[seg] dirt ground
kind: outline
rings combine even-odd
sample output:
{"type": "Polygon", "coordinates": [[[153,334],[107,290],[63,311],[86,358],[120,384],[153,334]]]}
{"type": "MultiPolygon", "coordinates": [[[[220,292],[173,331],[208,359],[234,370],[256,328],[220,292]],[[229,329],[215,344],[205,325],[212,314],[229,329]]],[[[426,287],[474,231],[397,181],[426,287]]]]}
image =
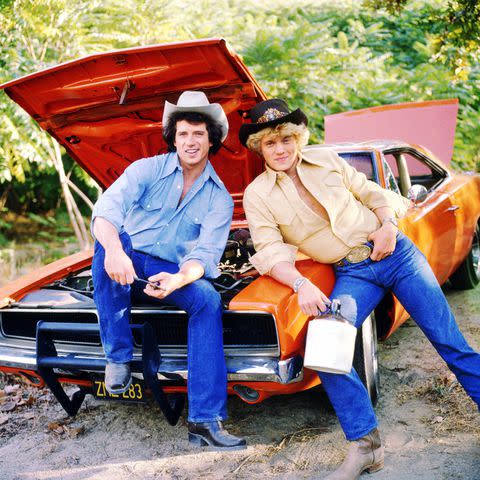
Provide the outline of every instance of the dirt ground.
{"type": "MultiPolygon", "coordinates": [[[[259,405],[249,406],[235,397],[229,399],[230,418],[226,425],[232,433],[243,435],[248,439],[248,449],[224,454],[189,446],[184,419],[175,427],[170,427],[153,404],[135,406],[123,404],[98,402],[89,396],[74,420],[68,419],[49,391],[28,388],[11,377],[0,377],[0,480],[29,479],[81,480],[88,479],[171,479],[209,478],[256,479],[275,478],[282,479],[323,478],[343,457],[347,445],[335,416],[320,392],[308,392],[292,396],[271,398],[259,405]]],[[[416,326],[410,321],[380,347],[381,397],[376,409],[386,447],[386,462],[384,470],[367,477],[373,480],[402,479],[436,480],[441,479],[480,480],[480,417],[473,402],[466,396],[416,326]]],[[[480,288],[466,292],[446,292],[467,340],[478,349],[480,345],[480,288]]]]}

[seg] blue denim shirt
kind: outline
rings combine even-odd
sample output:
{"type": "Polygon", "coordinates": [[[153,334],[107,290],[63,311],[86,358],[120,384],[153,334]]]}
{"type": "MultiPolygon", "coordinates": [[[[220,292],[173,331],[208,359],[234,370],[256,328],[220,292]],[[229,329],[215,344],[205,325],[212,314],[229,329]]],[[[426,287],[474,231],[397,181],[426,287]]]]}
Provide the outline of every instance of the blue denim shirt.
{"type": "Polygon", "coordinates": [[[177,153],[169,153],[135,161],[124,172],[103,194],[96,203],[93,211],[92,224],[96,217],[103,217],[113,224],[120,233],[126,231],[131,238],[134,249],[181,265],[188,260],[195,259],[203,265],[206,278],[216,278],[219,274],[217,266],[223,252],[229,232],[233,209],[233,200],[209,162],[179,205],[179,201],[183,188],[183,176],[177,153]]]}

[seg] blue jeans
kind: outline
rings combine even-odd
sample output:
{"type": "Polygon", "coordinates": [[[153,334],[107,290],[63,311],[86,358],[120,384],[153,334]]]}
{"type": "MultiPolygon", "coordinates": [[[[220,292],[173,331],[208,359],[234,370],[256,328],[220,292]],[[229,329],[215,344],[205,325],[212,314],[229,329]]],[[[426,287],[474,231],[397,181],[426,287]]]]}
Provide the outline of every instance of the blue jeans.
{"type": "MultiPolygon", "coordinates": [[[[431,269],[424,256],[403,233],[398,232],[396,249],[393,254],[378,262],[367,259],[359,263],[336,267],[336,282],[330,299],[340,299],[342,314],[359,327],[388,291],[392,291],[418,325],[457,378],[469,396],[480,406],[480,355],[469,346],[460,331],[443,293],[431,269]]],[[[351,441],[362,437],[377,426],[376,417],[366,389],[353,368],[350,374],[344,375],[319,372],[320,378],[338,417],[347,439],[351,441]]]]}
{"type": "MultiPolygon", "coordinates": [[[[226,419],[227,385],[227,376],[223,345],[222,317],[223,309],[220,296],[211,283],[204,279],[200,279],[171,293],[164,300],[186,311],[189,318],[187,355],[188,371],[187,387],[189,404],[189,422],[206,422],[226,419]]],[[[133,339],[129,324],[132,299],[146,298],[151,302],[163,302],[143,293],[144,286],[137,283],[123,286],[109,278],[104,267],[105,252],[100,242],[95,242],[92,272],[94,287],[94,298],[99,316],[101,339],[107,360],[116,363],[130,362],[133,356],[133,339]]],[[[179,269],[176,264],[133,250],[130,238],[125,232],[120,237],[124,251],[131,258],[137,277],[145,279],[160,272],[176,273],[179,269]]]]}

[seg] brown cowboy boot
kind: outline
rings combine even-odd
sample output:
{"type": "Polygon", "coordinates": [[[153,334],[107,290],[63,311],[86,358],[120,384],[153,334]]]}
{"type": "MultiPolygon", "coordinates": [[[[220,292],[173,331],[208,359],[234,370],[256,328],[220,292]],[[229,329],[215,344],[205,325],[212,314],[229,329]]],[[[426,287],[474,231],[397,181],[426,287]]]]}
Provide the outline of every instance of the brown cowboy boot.
{"type": "Polygon", "coordinates": [[[346,458],[337,470],[325,477],[325,480],[354,480],[358,479],[361,473],[366,470],[369,474],[375,472],[383,468],[384,464],[384,448],[381,444],[380,436],[378,430],[374,429],[367,435],[355,441],[351,442],[346,458]]]}

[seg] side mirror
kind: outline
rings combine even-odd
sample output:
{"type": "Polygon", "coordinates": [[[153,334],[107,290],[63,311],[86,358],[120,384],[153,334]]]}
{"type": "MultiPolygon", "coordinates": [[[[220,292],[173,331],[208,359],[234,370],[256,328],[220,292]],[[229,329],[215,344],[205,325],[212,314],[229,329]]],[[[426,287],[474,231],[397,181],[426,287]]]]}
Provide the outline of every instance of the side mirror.
{"type": "Polygon", "coordinates": [[[416,205],[422,202],[426,199],[428,192],[426,188],[422,185],[415,184],[417,185],[412,185],[408,190],[407,197],[416,205]]]}

